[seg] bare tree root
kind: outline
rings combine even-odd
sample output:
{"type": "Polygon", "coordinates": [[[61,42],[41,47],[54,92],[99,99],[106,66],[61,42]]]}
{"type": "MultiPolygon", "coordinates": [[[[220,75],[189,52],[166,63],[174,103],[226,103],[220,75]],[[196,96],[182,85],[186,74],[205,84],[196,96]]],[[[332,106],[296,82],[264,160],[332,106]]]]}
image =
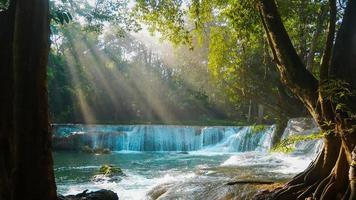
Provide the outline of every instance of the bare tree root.
{"type": "Polygon", "coordinates": [[[322,151],[318,155],[316,159],[309,165],[307,169],[295,177],[284,186],[269,192],[265,192],[257,195],[255,199],[276,200],[289,200],[293,199],[300,200],[308,199],[319,200],[341,200],[346,193],[348,184],[347,173],[349,168],[344,148],[343,150],[340,140],[335,140],[335,137],[333,141],[325,139],[324,143],[325,145],[322,151]]]}

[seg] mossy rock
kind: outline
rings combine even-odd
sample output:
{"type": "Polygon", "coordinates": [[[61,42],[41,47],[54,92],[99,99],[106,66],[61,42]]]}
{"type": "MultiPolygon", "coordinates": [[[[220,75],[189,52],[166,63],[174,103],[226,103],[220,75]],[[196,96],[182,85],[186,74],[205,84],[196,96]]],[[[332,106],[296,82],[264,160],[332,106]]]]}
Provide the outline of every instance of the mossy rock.
{"type": "Polygon", "coordinates": [[[118,167],[117,167],[110,165],[102,165],[99,170],[99,172],[95,175],[93,176],[91,180],[95,182],[100,182],[104,181],[113,182],[117,182],[122,180],[123,179],[121,178],[126,176],[124,172],[118,167]]]}
{"type": "Polygon", "coordinates": [[[121,168],[110,165],[102,165],[99,170],[99,174],[101,174],[107,176],[125,176],[125,175],[121,168]]]}
{"type": "Polygon", "coordinates": [[[82,152],[90,154],[109,154],[111,153],[110,149],[106,148],[91,148],[90,146],[86,145],[85,147],[84,145],[81,149],[82,152]]]}
{"type": "Polygon", "coordinates": [[[110,149],[106,148],[95,148],[94,151],[95,154],[110,154],[111,153],[110,149]]]}
{"type": "Polygon", "coordinates": [[[92,154],[94,153],[94,150],[90,147],[86,145],[87,146],[83,146],[81,149],[82,152],[92,154]]]}
{"type": "Polygon", "coordinates": [[[251,129],[251,133],[254,134],[255,134],[265,131],[267,128],[267,126],[263,125],[253,125],[251,129]]]}

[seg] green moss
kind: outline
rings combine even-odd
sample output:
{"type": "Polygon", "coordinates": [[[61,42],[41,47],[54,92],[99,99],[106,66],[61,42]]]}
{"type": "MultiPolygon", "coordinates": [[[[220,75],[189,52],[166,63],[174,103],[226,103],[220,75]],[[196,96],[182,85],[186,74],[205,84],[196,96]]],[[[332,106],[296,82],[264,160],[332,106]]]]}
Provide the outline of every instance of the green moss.
{"type": "Polygon", "coordinates": [[[295,150],[295,145],[297,142],[314,140],[322,138],[325,135],[321,132],[317,132],[319,133],[315,133],[308,135],[294,135],[282,140],[276,145],[273,147],[271,151],[274,152],[280,152],[289,153],[295,150]]]}
{"type": "Polygon", "coordinates": [[[254,133],[259,133],[265,131],[267,127],[264,125],[253,125],[251,129],[251,133],[256,134],[254,133]]]}
{"type": "Polygon", "coordinates": [[[102,165],[99,170],[99,174],[102,174],[106,176],[118,175],[122,175],[124,174],[122,170],[119,167],[115,167],[111,165],[109,165],[105,164],[107,165],[102,165]]]}

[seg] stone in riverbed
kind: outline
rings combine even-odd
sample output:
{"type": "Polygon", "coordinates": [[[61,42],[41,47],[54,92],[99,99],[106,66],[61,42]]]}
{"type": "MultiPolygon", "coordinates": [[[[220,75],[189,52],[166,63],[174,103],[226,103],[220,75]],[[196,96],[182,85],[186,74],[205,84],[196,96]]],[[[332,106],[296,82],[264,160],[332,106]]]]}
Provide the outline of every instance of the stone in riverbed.
{"type": "Polygon", "coordinates": [[[58,200],[117,200],[119,199],[116,193],[115,193],[112,191],[103,189],[101,190],[100,190],[92,192],[88,192],[88,190],[86,190],[83,192],[76,195],[72,195],[64,196],[60,195],[58,196],[58,200]]]}
{"type": "Polygon", "coordinates": [[[92,181],[95,182],[100,182],[104,181],[113,182],[117,182],[122,180],[122,176],[123,177],[127,175],[118,167],[110,165],[102,165],[100,169],[99,168],[99,173],[93,176],[92,181]]]}
{"type": "Polygon", "coordinates": [[[109,154],[111,153],[110,149],[98,147],[99,148],[92,148],[86,145],[82,147],[81,150],[82,152],[90,154],[109,154]]]}

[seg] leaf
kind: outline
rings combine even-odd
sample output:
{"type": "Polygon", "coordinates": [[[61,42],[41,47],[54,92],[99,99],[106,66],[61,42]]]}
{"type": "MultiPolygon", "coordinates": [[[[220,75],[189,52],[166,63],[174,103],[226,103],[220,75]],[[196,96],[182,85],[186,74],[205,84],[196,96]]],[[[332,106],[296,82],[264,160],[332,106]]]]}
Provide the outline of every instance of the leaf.
{"type": "Polygon", "coordinates": [[[69,19],[68,13],[63,13],[63,17],[65,22],[68,23],[70,22],[70,17],[69,19]]]}

